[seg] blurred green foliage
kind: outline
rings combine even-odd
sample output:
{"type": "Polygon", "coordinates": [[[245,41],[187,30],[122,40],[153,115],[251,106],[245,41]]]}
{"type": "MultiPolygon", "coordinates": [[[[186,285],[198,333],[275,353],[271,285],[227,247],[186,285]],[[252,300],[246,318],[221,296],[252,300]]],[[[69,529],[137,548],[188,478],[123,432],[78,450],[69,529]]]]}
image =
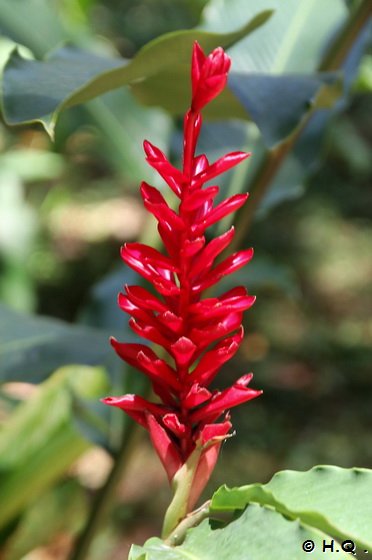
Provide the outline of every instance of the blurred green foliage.
{"type": "MultiPolygon", "coordinates": [[[[12,512],[0,528],[0,539],[4,560],[22,559],[32,550],[42,558],[66,559],[77,532],[83,527],[92,508],[92,497],[105,480],[92,484],[84,461],[73,469],[70,464],[93,442],[100,445],[107,462],[118,456],[122,435],[132,424],[96,403],[100,393],[146,391],[139,376],[130,369],[124,373],[118,360],[106,356],[105,341],[109,333],[130,341],[126,317],[116,308],[116,294],[124,283],[136,281],[119,261],[119,244],[142,236],[154,243],[153,224],[146,219],[138,195],[138,180],[155,181],[153,173],[143,165],[142,140],[148,138],[177,160],[180,153],[180,122],[158,107],[142,106],[134,89],[120,89],[61,113],[53,144],[37,123],[10,128],[3,117],[0,124],[0,297],[4,311],[0,317],[0,445],[0,494],[17,486],[23,497],[4,501],[12,512]],[[82,367],[53,374],[54,369],[71,361],[106,366],[107,377],[99,370],[82,367]],[[21,484],[31,484],[36,493],[23,491],[21,484]],[[52,402],[43,402],[43,395],[53,392],[52,402]],[[17,383],[44,381],[37,386],[17,383]],[[65,521],[58,515],[67,512],[65,521]]],[[[240,245],[255,247],[255,258],[244,273],[237,273],[232,282],[245,284],[259,299],[246,318],[246,338],[238,356],[224,369],[218,384],[227,384],[239,374],[252,369],[256,388],[263,388],[265,396],[233,412],[237,436],[226,443],[208,491],[225,482],[231,485],[265,480],[281,468],[306,469],[317,463],[372,467],[372,375],[371,266],[372,230],[372,50],[366,26],[352,44],[352,56],[345,70],[347,76],[345,94],[333,108],[313,114],[307,105],[285,134],[308,118],[308,125],[273,178],[258,205],[251,228],[245,215],[239,216],[240,245]]],[[[262,72],[283,79],[283,73],[315,73],[334,38],[348,19],[349,10],[364,3],[333,0],[329,3],[307,0],[296,2],[237,0],[127,0],[16,0],[0,0],[0,62],[3,67],[13,47],[19,44],[21,56],[41,58],[65,41],[99,56],[134,56],[142,46],[166,32],[195,28],[216,32],[234,31],[264,9],[276,9],[270,21],[230,50],[236,72],[262,72]]],[[[157,531],[156,521],[168,500],[168,491],[147,442],[137,435],[126,471],[111,510],[110,520],[100,531],[88,558],[118,558],[133,540],[140,542],[157,531]]],[[[236,121],[207,123],[199,147],[213,159],[228,149],[249,149],[254,153],[248,166],[227,175],[221,184],[223,195],[256,187],[259,169],[281,144],[268,151],[259,130],[259,123],[236,121]]],[[[271,126],[279,113],[273,103],[265,116],[271,126]]],[[[107,472],[98,459],[96,470],[107,472]]]]}

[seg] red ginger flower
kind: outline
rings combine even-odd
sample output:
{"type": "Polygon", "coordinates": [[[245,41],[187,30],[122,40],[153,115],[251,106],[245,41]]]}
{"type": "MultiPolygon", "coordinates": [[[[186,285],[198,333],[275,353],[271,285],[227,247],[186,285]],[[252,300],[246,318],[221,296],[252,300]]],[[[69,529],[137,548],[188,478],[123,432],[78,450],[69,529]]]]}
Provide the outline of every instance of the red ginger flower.
{"type": "Polygon", "coordinates": [[[216,265],[215,260],[234,238],[234,228],[208,242],[205,236],[207,228],[244,205],[248,194],[237,194],[214,206],[213,202],[219,190],[217,186],[203,187],[205,183],[244,160],[250,155],[242,152],[230,153],[211,164],[204,154],[195,156],[195,149],[202,122],[200,109],[218,95],[225,85],[231,61],[221,48],[215,49],[207,58],[199,45],[195,42],[192,60],[192,104],[184,119],[183,171],[174,168],[160,149],[145,140],[144,147],[148,162],[160,175],[181,201],[177,212],[170,208],[161,193],[143,181],[141,192],[145,207],[158,220],[158,230],[165,248],[165,255],[142,243],[126,243],[121,251],[122,260],[152,284],[158,295],[154,295],[141,286],[125,286],[125,294],[119,294],[119,308],[131,315],[130,326],[138,335],[163,348],[170,357],[169,363],[144,344],[121,343],[112,338],[112,346],[122,359],[145,374],[150,380],[154,391],[162,403],[154,403],[136,395],[104,398],[102,402],[120,408],[149,431],[154,446],[173,485],[183,488],[185,502],[183,511],[177,513],[178,519],[193,507],[213,471],[222,441],[228,436],[231,428],[229,409],[259,396],[261,392],[247,387],[252,375],[244,375],[229,388],[222,391],[208,389],[221,367],[236,353],[243,339],[242,313],[253,305],[255,297],[248,294],[244,287],[237,287],[218,297],[202,299],[203,292],[220,281],[222,277],[235,271],[251,261],[253,249],[239,251],[216,265]]]}

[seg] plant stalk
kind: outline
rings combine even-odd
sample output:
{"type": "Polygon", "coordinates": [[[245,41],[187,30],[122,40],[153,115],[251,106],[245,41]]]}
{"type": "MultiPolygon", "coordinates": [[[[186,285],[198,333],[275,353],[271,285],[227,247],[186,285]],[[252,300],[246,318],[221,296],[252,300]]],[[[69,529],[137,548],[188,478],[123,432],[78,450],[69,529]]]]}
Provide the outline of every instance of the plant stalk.
{"type": "Polygon", "coordinates": [[[176,546],[182,543],[185,537],[187,531],[191,528],[199,524],[203,520],[209,516],[210,512],[210,499],[197,509],[189,513],[169,535],[165,541],[165,543],[171,546],[176,546]]]}
{"type": "Polygon", "coordinates": [[[201,446],[196,448],[182,467],[176,474],[172,482],[173,498],[166,512],[164,519],[162,533],[162,539],[170,538],[169,537],[182,520],[186,517],[190,495],[192,488],[194,478],[202,450],[201,446]]]}

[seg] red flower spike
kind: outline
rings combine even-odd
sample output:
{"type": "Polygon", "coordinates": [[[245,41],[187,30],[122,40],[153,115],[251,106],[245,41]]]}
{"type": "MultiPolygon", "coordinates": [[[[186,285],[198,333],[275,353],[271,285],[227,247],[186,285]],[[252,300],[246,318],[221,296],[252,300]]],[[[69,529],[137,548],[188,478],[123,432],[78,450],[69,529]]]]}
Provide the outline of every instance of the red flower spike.
{"type": "Polygon", "coordinates": [[[112,338],[111,343],[118,355],[149,378],[158,403],[149,401],[137,395],[103,398],[104,403],[121,409],[149,431],[153,445],[166,471],[175,493],[166,517],[167,534],[196,503],[214,468],[222,441],[228,437],[231,429],[229,409],[257,397],[261,392],[247,387],[252,375],[243,376],[228,388],[211,392],[208,388],[222,367],[238,350],[243,338],[242,313],[252,306],[255,300],[242,285],[216,297],[202,298],[204,291],[249,262],[253,255],[253,249],[239,251],[217,263],[218,256],[230,245],[234,235],[234,228],[206,243],[206,229],[240,208],[247,200],[248,194],[236,194],[214,206],[214,200],[219,191],[218,186],[204,186],[207,182],[246,159],[250,155],[239,151],[228,154],[210,164],[205,154],[195,154],[202,123],[201,109],[221,92],[226,83],[230,60],[221,47],[206,56],[199,45],[195,42],[192,57],[192,103],[184,118],[183,169],[178,171],[168,160],[163,152],[148,141],[143,142],[148,163],[156,170],[179,199],[178,209],[171,208],[160,191],[145,182],[141,183],[141,193],[145,207],[158,220],[158,231],[164,245],[162,252],[141,243],[127,243],[121,250],[122,260],[151,284],[151,290],[138,286],[125,286],[125,293],[119,295],[119,307],[131,316],[129,325],[140,337],[163,347],[168,356],[161,360],[154,351],[144,344],[121,343],[112,338]]]}

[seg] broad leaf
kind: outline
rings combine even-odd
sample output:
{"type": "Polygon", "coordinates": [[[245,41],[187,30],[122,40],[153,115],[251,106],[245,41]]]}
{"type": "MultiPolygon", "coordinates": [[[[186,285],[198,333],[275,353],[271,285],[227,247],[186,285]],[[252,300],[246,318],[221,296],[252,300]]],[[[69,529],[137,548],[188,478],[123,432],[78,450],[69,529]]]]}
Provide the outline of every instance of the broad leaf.
{"type": "Polygon", "coordinates": [[[151,138],[152,142],[166,149],[168,145],[172,126],[171,118],[158,108],[144,109],[128,90],[121,89],[113,91],[89,102],[84,107],[89,115],[89,122],[93,121],[99,128],[99,148],[103,153],[104,157],[108,159],[121,174],[131,182],[136,183],[144,179],[144,172],[151,182],[157,173],[149,167],[145,173],[144,168],[143,137],[151,138]]]}
{"type": "Polygon", "coordinates": [[[275,10],[272,18],[254,34],[248,37],[232,47],[230,52],[234,62],[234,71],[271,73],[294,72],[306,73],[315,71],[322,55],[333,33],[339,29],[348,16],[348,11],[341,0],[307,0],[303,3],[296,0],[260,0],[260,2],[247,2],[247,0],[211,0],[202,14],[202,28],[206,30],[227,30],[234,29],[240,23],[242,12],[247,17],[255,17],[258,10],[271,9],[275,10]]]}
{"type": "Polygon", "coordinates": [[[0,382],[9,381],[18,381],[39,382],[59,366],[74,363],[100,365],[106,363],[112,354],[108,339],[108,333],[98,330],[75,326],[53,319],[29,316],[14,311],[0,304],[0,382]]]}
{"type": "MultiPolygon", "coordinates": [[[[133,547],[128,560],[140,560],[142,554],[147,553],[143,558],[147,560],[263,560],[303,560],[309,556],[302,548],[304,542],[310,540],[315,542],[318,552],[322,550],[323,539],[328,540],[327,535],[303,524],[299,521],[290,521],[274,510],[251,503],[240,517],[222,529],[213,529],[209,521],[205,520],[195,529],[189,531],[183,544],[173,548],[165,544],[159,539],[151,539],[142,547],[133,547]]],[[[335,554],[329,550],[321,554],[322,558],[330,560],[335,554]]],[[[341,560],[348,558],[348,554],[341,552],[336,556],[341,560]]],[[[335,548],[341,549],[337,542],[335,548]]]]}
{"type": "Polygon", "coordinates": [[[5,118],[10,125],[30,121],[40,121],[52,135],[58,114],[63,108],[81,103],[114,89],[151,77],[171,67],[177,76],[180,67],[188,77],[190,56],[193,41],[197,39],[207,52],[219,45],[227,48],[253,31],[270,17],[272,11],[267,11],[260,14],[239,30],[229,33],[212,33],[194,30],[168,33],[152,41],[140,50],[131,61],[100,56],[69,46],[54,52],[45,62],[24,60],[15,50],[5,68],[3,81],[4,109],[5,118]]]}
{"type": "Polygon", "coordinates": [[[48,0],[17,0],[16,9],[13,0],[0,0],[0,33],[11,38],[15,42],[26,46],[34,52],[36,56],[41,56],[51,49],[63,39],[72,38],[72,33],[68,26],[64,27],[61,18],[57,17],[54,4],[48,0]]]}
{"type": "Polygon", "coordinates": [[[183,560],[187,558],[194,560],[266,560],[273,558],[277,560],[305,560],[311,552],[320,557],[332,559],[337,552],[337,558],[348,559],[351,550],[364,558],[365,553],[372,551],[372,471],[365,469],[345,469],[329,466],[320,466],[305,472],[284,471],[276,474],[268,484],[257,484],[231,489],[222,486],[213,496],[210,508],[210,519],[205,519],[198,527],[188,530],[182,545],[172,546],[157,538],[151,538],[143,547],[133,546],[128,560],[183,560]],[[229,513],[231,521],[227,521],[229,513]]]}
{"type": "Polygon", "coordinates": [[[212,501],[212,511],[231,510],[243,508],[250,502],[257,502],[264,505],[273,507],[279,512],[293,519],[299,519],[303,522],[342,540],[351,539],[359,546],[372,551],[372,470],[358,468],[348,469],[332,466],[318,466],[306,472],[284,471],[276,474],[267,485],[255,484],[235,489],[230,489],[223,487],[216,492],[212,501]],[[351,505],[357,503],[357,508],[351,505]]]}

